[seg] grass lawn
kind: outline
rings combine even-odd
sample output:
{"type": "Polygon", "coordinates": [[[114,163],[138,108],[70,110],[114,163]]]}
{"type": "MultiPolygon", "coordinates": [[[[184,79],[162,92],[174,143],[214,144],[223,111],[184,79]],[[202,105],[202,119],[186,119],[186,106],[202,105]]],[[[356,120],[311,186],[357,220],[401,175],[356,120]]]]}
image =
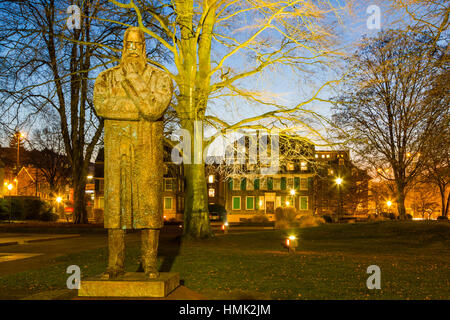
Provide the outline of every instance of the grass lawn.
{"type": "MultiPolygon", "coordinates": [[[[212,299],[450,299],[450,224],[445,222],[412,221],[408,222],[382,222],[355,224],[329,224],[318,227],[291,230],[263,231],[222,235],[210,240],[185,242],[178,246],[176,241],[162,243],[160,263],[163,268],[170,267],[170,271],[179,272],[185,286],[212,299]],[[366,281],[369,276],[366,272],[369,265],[378,265],[381,270],[381,290],[367,290],[366,281]],[[296,254],[289,254],[281,245],[283,237],[295,233],[300,239],[296,254]]],[[[55,259],[51,265],[38,270],[9,275],[0,279],[0,297],[9,296],[18,298],[44,291],[57,290],[64,291],[67,277],[66,268],[72,264],[80,265],[82,272],[82,278],[99,274],[105,270],[107,249],[103,248],[66,256],[55,259]]],[[[127,271],[135,271],[138,265],[139,251],[138,243],[127,246],[127,271]]]]}

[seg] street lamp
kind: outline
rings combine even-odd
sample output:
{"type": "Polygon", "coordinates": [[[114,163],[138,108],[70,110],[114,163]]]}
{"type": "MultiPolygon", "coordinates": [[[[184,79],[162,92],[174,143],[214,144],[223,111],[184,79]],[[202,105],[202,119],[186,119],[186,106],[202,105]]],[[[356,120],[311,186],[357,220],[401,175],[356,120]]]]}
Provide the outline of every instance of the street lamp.
{"type": "Polygon", "coordinates": [[[16,158],[17,162],[17,175],[19,171],[19,166],[20,162],[19,159],[20,159],[19,155],[20,151],[20,139],[25,137],[25,136],[22,132],[18,132],[16,133],[17,139],[17,160],[16,158]]]}
{"type": "Polygon", "coordinates": [[[343,179],[339,177],[337,178],[336,178],[335,182],[337,185],[338,186],[339,198],[338,212],[337,217],[339,223],[339,217],[341,216],[342,212],[342,199],[341,184],[343,183],[343,179]]]}
{"type": "Polygon", "coordinates": [[[390,213],[390,209],[392,205],[392,203],[390,200],[386,202],[386,203],[388,207],[388,213],[390,213]]]}

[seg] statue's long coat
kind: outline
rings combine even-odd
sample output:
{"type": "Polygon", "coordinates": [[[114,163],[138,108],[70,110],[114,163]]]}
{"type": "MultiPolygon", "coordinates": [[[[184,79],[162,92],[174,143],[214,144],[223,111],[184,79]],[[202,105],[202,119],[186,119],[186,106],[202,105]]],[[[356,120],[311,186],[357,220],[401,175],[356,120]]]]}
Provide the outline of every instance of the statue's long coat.
{"type": "Polygon", "coordinates": [[[105,119],[104,124],[105,129],[104,138],[105,157],[104,162],[105,195],[104,228],[138,229],[145,228],[161,228],[163,224],[163,203],[162,194],[163,172],[163,125],[161,118],[168,106],[172,96],[172,82],[167,74],[153,66],[147,65],[141,75],[142,81],[132,83],[138,96],[149,97],[149,103],[138,110],[123,87],[125,75],[121,65],[101,72],[96,80],[94,91],[94,104],[98,115],[105,119]]]}

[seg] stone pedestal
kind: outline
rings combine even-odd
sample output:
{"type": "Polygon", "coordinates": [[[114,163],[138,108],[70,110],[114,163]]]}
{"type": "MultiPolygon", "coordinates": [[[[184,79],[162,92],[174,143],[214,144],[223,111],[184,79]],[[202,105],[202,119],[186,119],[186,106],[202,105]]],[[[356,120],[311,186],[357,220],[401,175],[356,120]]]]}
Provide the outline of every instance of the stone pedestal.
{"type": "Polygon", "coordinates": [[[179,286],[180,282],[179,273],[164,273],[163,271],[157,279],[147,279],[143,273],[128,273],[114,280],[105,280],[98,276],[82,280],[78,292],[78,297],[115,297],[119,298],[132,297],[165,297],[179,286]]]}

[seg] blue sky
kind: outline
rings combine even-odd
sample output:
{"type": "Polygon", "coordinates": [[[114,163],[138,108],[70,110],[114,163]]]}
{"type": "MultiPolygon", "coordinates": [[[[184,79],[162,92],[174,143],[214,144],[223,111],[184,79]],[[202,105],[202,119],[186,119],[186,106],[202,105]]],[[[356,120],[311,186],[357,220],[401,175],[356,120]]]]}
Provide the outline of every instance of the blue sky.
{"type": "MultiPolygon", "coordinates": [[[[326,81],[339,79],[343,70],[334,64],[328,68],[324,68],[309,74],[294,74],[289,68],[278,68],[272,71],[265,72],[246,80],[250,83],[249,88],[257,88],[262,91],[270,92],[277,96],[277,103],[292,107],[303,101],[309,100],[326,81]]],[[[349,55],[354,52],[356,43],[360,41],[363,36],[372,36],[381,30],[397,26],[400,17],[389,8],[390,1],[376,0],[378,1],[357,1],[354,5],[351,13],[341,17],[341,21],[337,26],[336,35],[337,46],[342,53],[349,55]],[[380,8],[380,29],[369,29],[367,23],[373,14],[367,12],[368,7],[374,5],[380,8]]],[[[209,106],[209,112],[232,123],[262,113],[262,110],[269,110],[269,107],[256,104],[250,104],[236,97],[225,102],[212,101],[209,106]]],[[[331,104],[324,102],[314,101],[306,107],[326,117],[331,118],[331,104]]],[[[338,94],[339,87],[324,89],[318,97],[327,99],[338,94]]],[[[233,64],[242,63],[242,57],[236,56],[233,64]]],[[[213,132],[208,129],[208,133],[213,132]]]]}

